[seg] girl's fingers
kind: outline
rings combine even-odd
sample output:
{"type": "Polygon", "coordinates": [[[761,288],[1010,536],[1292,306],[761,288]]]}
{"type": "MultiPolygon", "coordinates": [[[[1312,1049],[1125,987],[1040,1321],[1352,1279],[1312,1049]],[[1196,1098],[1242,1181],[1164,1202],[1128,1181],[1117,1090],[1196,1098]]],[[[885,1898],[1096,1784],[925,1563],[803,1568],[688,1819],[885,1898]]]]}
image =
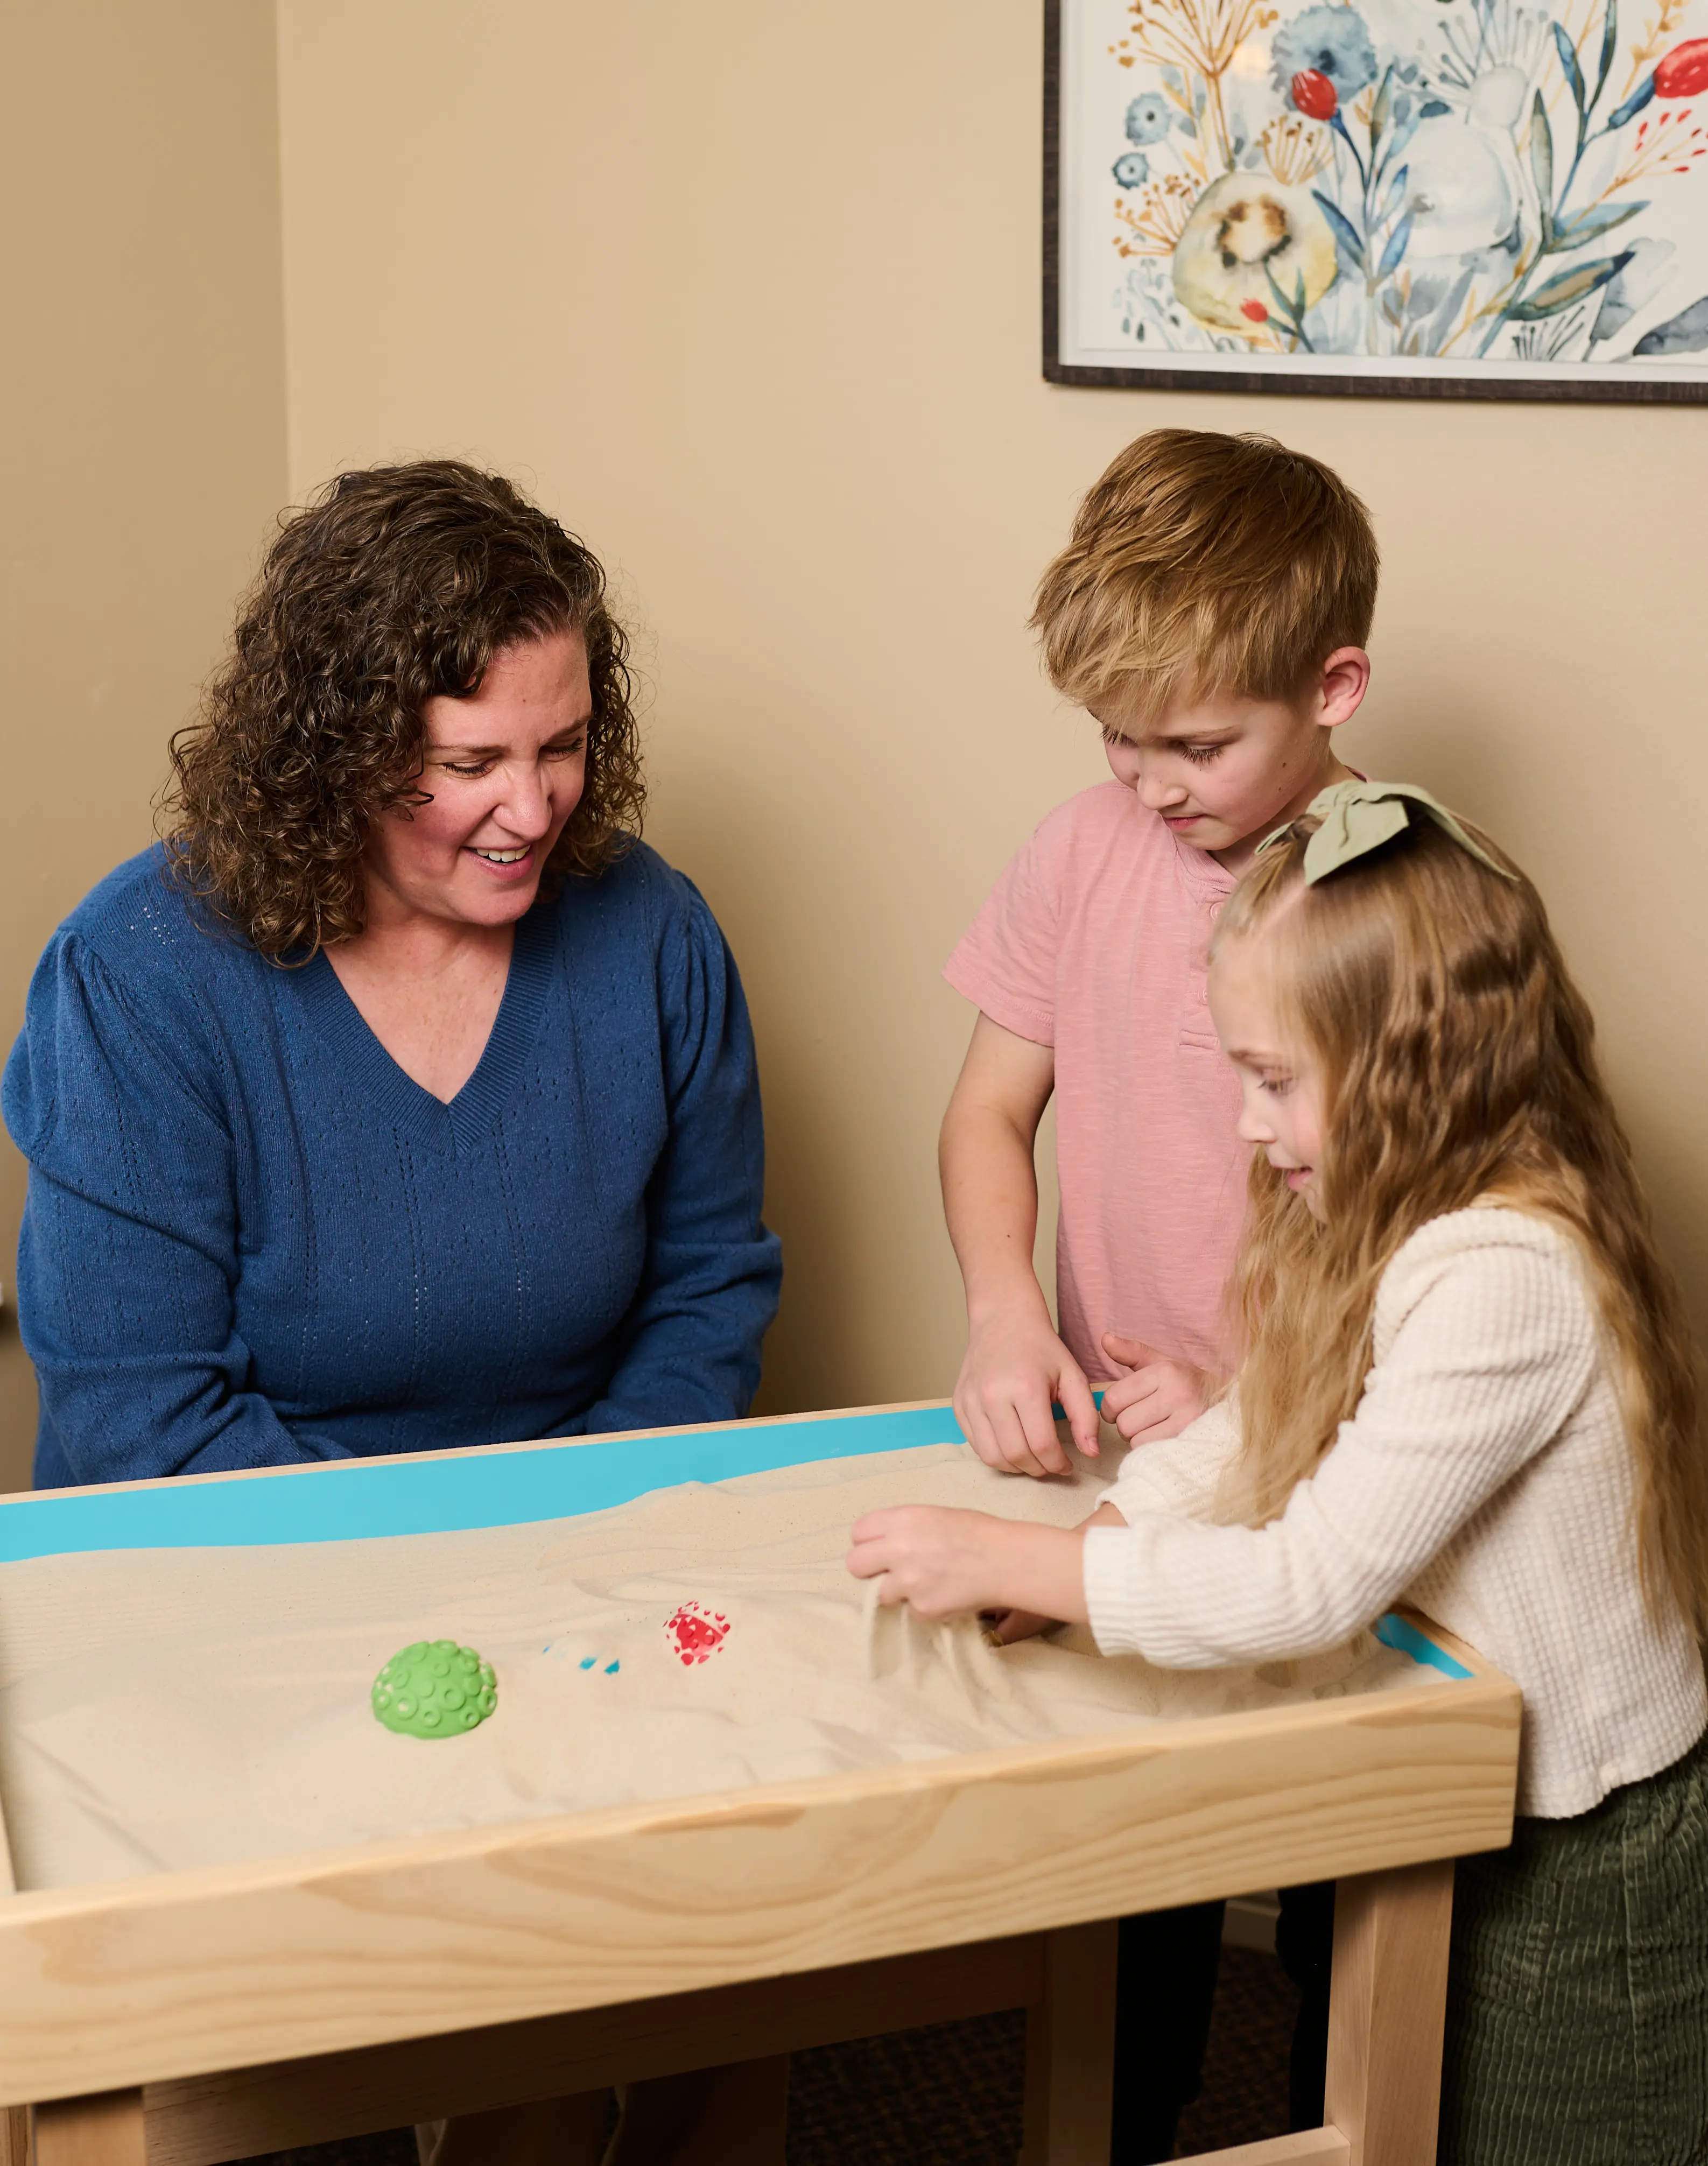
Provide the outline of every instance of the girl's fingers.
{"type": "Polygon", "coordinates": [[[1111,1423],[1136,1399],[1146,1395],[1155,1387],[1144,1371],[1125,1374],[1103,1387],[1103,1418],[1111,1423]]]}
{"type": "Polygon", "coordinates": [[[1150,1407],[1159,1396],[1160,1386],[1152,1371],[1140,1371],[1120,1380],[1118,1385],[1106,1389],[1103,1403],[1103,1418],[1117,1426],[1124,1435],[1129,1435],[1129,1418],[1147,1420],[1154,1418],[1150,1407]]]}
{"type": "Polygon", "coordinates": [[[1106,1333],[1102,1340],[1103,1350],[1109,1358],[1123,1367],[1139,1368],[1152,1365],[1166,1358],[1145,1343],[1106,1333]]]}

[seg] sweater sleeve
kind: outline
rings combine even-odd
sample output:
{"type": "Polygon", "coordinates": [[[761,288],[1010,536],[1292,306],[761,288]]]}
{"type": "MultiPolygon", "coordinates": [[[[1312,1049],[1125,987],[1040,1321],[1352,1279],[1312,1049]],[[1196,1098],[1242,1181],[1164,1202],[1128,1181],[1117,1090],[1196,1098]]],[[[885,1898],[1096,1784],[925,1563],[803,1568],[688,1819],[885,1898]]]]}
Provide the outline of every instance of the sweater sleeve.
{"type": "Polygon", "coordinates": [[[1174,1438],[1129,1449],[1115,1482],[1103,1498],[1130,1523],[1140,1513],[1167,1513],[1177,1517],[1207,1521],[1213,1516],[1224,1475],[1238,1452],[1240,1439],[1236,1411],[1231,1397],[1219,1401],[1174,1438]]]}
{"type": "Polygon", "coordinates": [[[1282,1516],[1261,1529],[1203,1524],[1150,1508],[1131,1512],[1127,1528],[1092,1528],[1085,1537],[1085,1584],[1092,1630],[1104,1652],[1137,1651],[1165,1667],[1207,1667],[1300,1656],[1335,1646],[1383,1613],[1464,1524],[1552,1440],[1588,1385],[1599,1355],[1594,1325],[1578,1272],[1567,1255],[1539,1247],[1488,1242],[1443,1258],[1407,1309],[1387,1355],[1372,1371],[1358,1407],[1312,1477],[1295,1488],[1282,1516]]]}
{"type": "Polygon", "coordinates": [[[218,1064],[181,988],[150,1007],[121,984],[83,939],[63,930],[48,948],[30,986],[24,1028],[5,1072],[6,1126],[29,1161],[29,1189],[18,1260],[21,1334],[38,1376],[42,1419],[77,1482],[96,1482],[298,1463],[347,1455],[340,1446],[288,1431],[263,1397],[247,1388],[251,1357],[234,1324],[240,1239],[231,1138],[221,1102],[218,1064]]]}
{"type": "Polygon", "coordinates": [[[685,880],[689,907],[673,916],[659,951],[659,987],[670,1129],[647,1193],[648,1250],[642,1281],[617,1337],[614,1369],[605,1393],[574,1425],[579,1434],[732,1419],[744,1416],[759,1383],[762,1340],[776,1313],[781,1276],[780,1244],[762,1223],[764,1165],[761,1105],[752,1030],[735,963],[706,903],[685,880]]]}

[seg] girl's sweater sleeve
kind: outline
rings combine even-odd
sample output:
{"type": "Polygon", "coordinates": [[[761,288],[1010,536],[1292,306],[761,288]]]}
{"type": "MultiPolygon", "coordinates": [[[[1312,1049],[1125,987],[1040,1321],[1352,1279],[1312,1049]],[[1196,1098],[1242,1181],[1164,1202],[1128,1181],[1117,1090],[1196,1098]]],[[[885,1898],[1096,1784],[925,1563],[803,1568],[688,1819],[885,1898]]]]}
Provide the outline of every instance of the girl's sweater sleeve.
{"type": "Polygon", "coordinates": [[[1204,1524],[1150,1501],[1158,1492],[1146,1470],[1154,1452],[1185,1455],[1203,1423],[1173,1442],[1141,1450],[1131,1483],[1124,1473],[1109,1498],[1129,1524],[1087,1530],[1083,1570],[1092,1629],[1104,1652],[1138,1651],[1163,1667],[1208,1667],[1310,1654],[1338,1645],[1384,1611],[1462,1526],[1552,1439],[1588,1386],[1598,1359],[1594,1323],[1574,1263],[1558,1246],[1483,1235],[1474,1244],[1409,1265],[1403,1250],[1383,1284],[1381,1304],[1399,1318],[1386,1353],[1370,1373],[1362,1401],[1311,1478],[1298,1486],[1281,1517],[1260,1529],[1204,1524]]]}
{"type": "Polygon", "coordinates": [[[1239,1452],[1240,1435],[1235,1401],[1224,1397],[1174,1438],[1129,1449],[1115,1482],[1103,1498],[1130,1523],[1140,1513],[1166,1513],[1181,1518],[1208,1521],[1213,1517],[1224,1474],[1239,1452]]]}
{"type": "Polygon", "coordinates": [[[687,906],[672,915],[658,959],[669,1137],[647,1191],[648,1246],[643,1278],[619,1334],[614,1370],[604,1394],[574,1424],[582,1434],[743,1417],[759,1383],[762,1341],[777,1309],[781,1276],[780,1244],[762,1223],[764,1161],[762,1115],[753,1034],[735,962],[708,907],[684,880],[687,906]]]}
{"type": "Polygon", "coordinates": [[[190,998],[164,974],[148,1000],[122,984],[84,939],[62,930],[50,945],[31,984],[24,1030],[6,1070],[6,1125],[31,1164],[19,1263],[20,1318],[40,1386],[42,1416],[78,1482],[95,1482],[299,1463],[346,1455],[338,1445],[293,1434],[247,1382],[251,1360],[233,1320],[239,1239],[231,1137],[223,1109],[218,1065],[190,998]]]}

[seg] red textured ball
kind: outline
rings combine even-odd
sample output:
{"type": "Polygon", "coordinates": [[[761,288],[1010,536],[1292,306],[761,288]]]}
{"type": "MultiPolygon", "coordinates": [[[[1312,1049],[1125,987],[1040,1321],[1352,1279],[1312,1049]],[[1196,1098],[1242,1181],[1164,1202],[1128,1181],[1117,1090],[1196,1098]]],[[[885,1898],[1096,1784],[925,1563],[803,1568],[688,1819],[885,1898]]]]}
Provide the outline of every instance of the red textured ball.
{"type": "Polygon", "coordinates": [[[1654,71],[1655,94],[1662,99],[1681,99],[1694,97],[1708,89],[1708,37],[1682,43],[1658,63],[1654,71]]]}
{"type": "Polygon", "coordinates": [[[1337,113],[1339,102],[1337,90],[1330,77],[1317,70],[1305,70],[1296,74],[1291,78],[1290,94],[1295,108],[1308,117],[1319,121],[1328,121],[1337,113]]]}

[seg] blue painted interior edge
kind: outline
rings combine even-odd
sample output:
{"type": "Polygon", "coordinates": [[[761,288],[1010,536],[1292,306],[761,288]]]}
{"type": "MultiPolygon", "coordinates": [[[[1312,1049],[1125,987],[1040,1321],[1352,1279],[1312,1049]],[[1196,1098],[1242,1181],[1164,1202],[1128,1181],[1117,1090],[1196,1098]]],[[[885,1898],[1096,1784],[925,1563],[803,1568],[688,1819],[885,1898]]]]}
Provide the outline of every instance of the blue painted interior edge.
{"type": "Polygon", "coordinates": [[[1386,1646],[1409,1656],[1415,1661],[1434,1667],[1452,1679],[1469,1679],[1473,1673],[1407,1620],[1393,1613],[1388,1613],[1379,1620],[1374,1628],[1376,1637],[1386,1646]]]}
{"type": "MultiPolygon", "coordinates": [[[[1059,1422],[1066,1419],[1065,1409],[1060,1402],[1053,1402],[1051,1409],[1053,1418],[1059,1422]]],[[[1106,1387],[1094,1387],[1092,1395],[1095,1404],[1101,1412],[1106,1387]]]]}
{"type": "Polygon", "coordinates": [[[116,1550],[250,1546],[447,1532],[556,1519],[612,1508],[657,1489],[691,1482],[710,1482],[817,1461],[965,1441],[951,1410],[946,1407],[705,1429],[403,1461],[374,1458],[289,1471],[273,1477],[188,1482],[108,1492],[65,1491],[0,1500],[0,1563],[56,1555],[116,1550]]]}

